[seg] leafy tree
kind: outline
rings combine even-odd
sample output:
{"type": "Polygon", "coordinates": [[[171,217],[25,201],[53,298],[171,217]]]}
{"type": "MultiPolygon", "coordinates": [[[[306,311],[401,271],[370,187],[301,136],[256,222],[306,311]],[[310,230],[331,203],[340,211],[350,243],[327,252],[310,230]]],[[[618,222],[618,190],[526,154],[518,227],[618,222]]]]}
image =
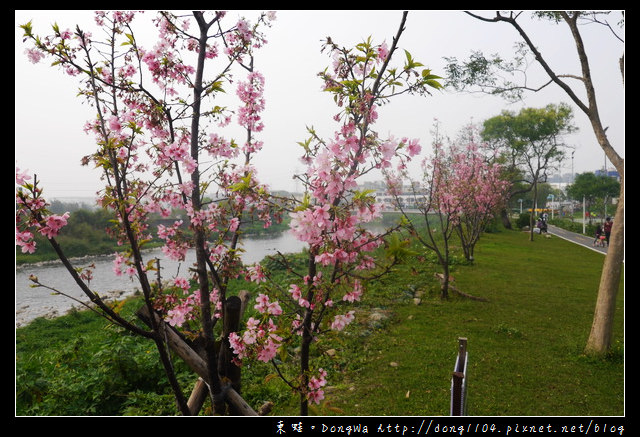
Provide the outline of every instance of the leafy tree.
{"type": "MultiPolygon", "coordinates": [[[[503,111],[501,115],[489,119],[484,122],[482,134],[483,139],[489,142],[500,157],[512,168],[517,168],[533,193],[533,199],[537,199],[538,185],[547,181],[547,173],[555,164],[563,159],[566,146],[562,141],[562,136],[573,132],[575,128],[572,124],[572,109],[566,105],[562,105],[549,105],[543,108],[524,108],[516,114],[509,111],[503,111]]],[[[533,242],[533,223],[535,212],[530,217],[530,238],[533,242]]]]}
{"type": "Polygon", "coordinates": [[[620,191],[620,183],[614,178],[604,175],[597,175],[592,172],[587,172],[576,175],[574,183],[567,187],[567,193],[574,199],[585,199],[588,209],[591,210],[591,207],[597,199],[605,199],[613,197],[620,191]]]}
{"type": "MultiPolygon", "coordinates": [[[[614,165],[620,176],[620,189],[616,211],[616,219],[613,227],[607,255],[604,262],[592,328],[584,351],[590,354],[606,354],[611,346],[613,318],[624,258],[624,160],[609,141],[596,98],[596,86],[591,73],[589,60],[582,34],[584,29],[592,29],[595,25],[602,26],[609,31],[612,37],[624,43],[623,38],[617,34],[617,29],[607,21],[610,11],[541,11],[533,13],[534,18],[545,19],[553,25],[564,24],[574,40],[581,71],[581,75],[567,74],[554,70],[536,45],[533,37],[520,24],[521,12],[504,12],[498,11],[492,18],[466,12],[471,16],[488,23],[505,23],[513,28],[521,40],[514,61],[508,62],[502,57],[487,58],[480,52],[475,52],[469,61],[461,64],[453,57],[448,67],[450,83],[460,90],[478,88],[482,91],[518,99],[526,92],[536,92],[552,84],[561,88],[578,108],[588,117],[598,142],[610,162],[614,165]],[[526,64],[528,54],[532,54],[535,60],[543,69],[549,80],[538,85],[531,85],[525,82],[514,82],[507,79],[526,64]],[[506,72],[507,81],[502,82],[498,79],[506,72]]],[[[624,53],[618,61],[624,86],[624,53]]],[[[617,24],[618,29],[624,29],[624,10],[617,24]]]]}

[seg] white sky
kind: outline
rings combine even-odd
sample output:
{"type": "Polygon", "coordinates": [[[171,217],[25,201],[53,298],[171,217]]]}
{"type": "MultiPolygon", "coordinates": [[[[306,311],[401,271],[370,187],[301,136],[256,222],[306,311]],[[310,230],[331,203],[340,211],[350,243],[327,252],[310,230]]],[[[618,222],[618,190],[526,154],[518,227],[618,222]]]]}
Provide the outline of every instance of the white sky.
{"type": "MultiPolygon", "coordinates": [[[[255,65],[266,78],[266,110],[263,115],[265,129],[258,137],[266,143],[256,160],[260,180],[277,189],[296,190],[292,175],[304,167],[299,163],[300,148],[296,143],[308,137],[306,126],[314,126],[327,138],[336,126],[330,119],[337,111],[330,94],[321,92],[321,82],[316,74],[331,64],[329,56],[320,53],[321,41],[329,36],[341,46],[351,47],[369,36],[377,43],[385,40],[390,44],[401,20],[401,11],[362,10],[346,11],[283,10],[277,12],[277,19],[271,28],[265,30],[269,42],[257,55],[255,65]]],[[[32,20],[35,34],[49,35],[53,21],[62,28],[93,27],[92,11],[15,11],[15,158],[17,167],[37,174],[43,185],[46,198],[91,196],[101,188],[98,171],[80,165],[80,158],[94,150],[91,137],[84,134],[82,127],[92,115],[89,107],[76,97],[78,82],[45,62],[34,65],[27,60],[20,25],[32,20]]],[[[573,163],[573,173],[592,171],[605,166],[605,159],[586,117],[556,85],[541,93],[531,94],[522,104],[510,105],[502,99],[479,94],[473,95],[434,91],[431,97],[407,96],[392,102],[381,110],[376,128],[381,136],[420,138],[424,153],[430,153],[432,120],[438,119],[445,134],[453,139],[468,122],[480,123],[506,109],[517,111],[523,107],[537,107],[564,102],[574,107],[574,121],[581,131],[566,138],[567,143],[576,147],[573,163]]],[[[499,53],[508,59],[518,38],[514,29],[505,23],[483,23],[459,11],[428,11],[410,11],[400,45],[436,74],[444,76],[445,57],[467,58],[472,50],[481,50],[487,54],[499,53]]],[[[600,26],[592,26],[583,33],[595,82],[600,113],[612,146],[624,157],[624,91],[618,65],[624,46],[600,26]]],[[[523,18],[522,23],[557,73],[580,74],[574,44],[565,25],[553,26],[523,18]]],[[[568,159],[561,173],[571,173],[572,162],[568,159]]],[[[253,22],[256,14],[243,10],[242,14],[253,22]]],[[[534,84],[537,68],[534,64],[529,81],[534,84]]],[[[136,20],[149,20],[153,14],[149,11],[136,20]]],[[[621,15],[615,12],[609,19],[614,25],[621,15]]]]}

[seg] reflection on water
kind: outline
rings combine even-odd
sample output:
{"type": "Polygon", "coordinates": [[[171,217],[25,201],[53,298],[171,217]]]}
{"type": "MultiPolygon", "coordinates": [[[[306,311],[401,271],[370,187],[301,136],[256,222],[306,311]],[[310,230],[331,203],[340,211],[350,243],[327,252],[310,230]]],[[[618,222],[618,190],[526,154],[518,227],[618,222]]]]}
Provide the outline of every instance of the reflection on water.
{"type": "MultiPolygon", "coordinates": [[[[88,302],[87,298],[75,283],[60,262],[33,264],[16,267],[16,326],[24,325],[37,317],[48,315],[62,315],[74,307],[79,308],[79,303],[67,297],[53,294],[51,290],[42,287],[32,288],[28,279],[31,274],[35,275],[41,283],[56,289],[83,302],[88,302]]],[[[115,275],[113,268],[114,255],[90,257],[73,260],[74,267],[83,267],[93,263],[95,264],[90,288],[103,296],[117,297],[133,293],[138,283],[128,277],[115,275]]],[[[242,244],[244,251],[242,258],[245,264],[252,264],[277,251],[284,253],[300,252],[304,245],[288,232],[284,232],[273,238],[245,239],[242,244]]],[[[189,252],[185,261],[181,263],[166,259],[160,248],[144,252],[145,261],[157,258],[161,259],[162,277],[166,279],[184,273],[188,267],[195,262],[195,251],[189,252]]]]}

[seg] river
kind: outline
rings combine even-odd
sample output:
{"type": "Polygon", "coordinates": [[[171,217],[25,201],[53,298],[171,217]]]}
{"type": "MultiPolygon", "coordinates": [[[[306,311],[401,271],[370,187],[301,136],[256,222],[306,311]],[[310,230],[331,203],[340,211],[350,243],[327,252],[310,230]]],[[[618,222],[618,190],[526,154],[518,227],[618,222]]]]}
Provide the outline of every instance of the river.
{"type": "MultiPolygon", "coordinates": [[[[54,294],[51,290],[41,287],[31,288],[30,274],[37,276],[40,282],[85,302],[89,300],[71,278],[64,266],[58,261],[52,262],[16,266],[16,292],[15,296],[16,306],[16,327],[23,326],[39,316],[54,317],[64,314],[73,308],[82,308],[79,303],[65,296],[54,294]]],[[[96,263],[90,288],[105,297],[123,297],[134,293],[137,283],[125,276],[116,276],[113,270],[114,255],[104,255],[72,260],[74,267],[81,267],[96,263]]],[[[286,230],[276,237],[264,238],[245,238],[241,247],[245,250],[242,257],[244,264],[252,264],[277,251],[284,253],[293,253],[301,251],[305,245],[286,230]]],[[[163,279],[175,276],[178,271],[182,274],[195,260],[194,250],[189,252],[185,261],[181,263],[167,259],[159,248],[144,252],[145,261],[156,258],[160,259],[163,279]]]]}

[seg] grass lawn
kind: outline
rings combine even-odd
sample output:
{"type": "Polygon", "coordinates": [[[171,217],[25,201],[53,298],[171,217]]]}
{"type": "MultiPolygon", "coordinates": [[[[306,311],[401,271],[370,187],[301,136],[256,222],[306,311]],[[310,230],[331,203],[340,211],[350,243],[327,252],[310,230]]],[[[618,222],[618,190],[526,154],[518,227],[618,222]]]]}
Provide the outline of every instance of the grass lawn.
{"type": "Polygon", "coordinates": [[[450,380],[456,356],[459,336],[468,338],[468,415],[509,416],[624,415],[624,296],[622,284],[618,297],[613,351],[606,359],[589,358],[581,354],[590,330],[603,259],[602,255],[557,238],[537,238],[531,243],[525,233],[505,231],[483,235],[477,248],[475,264],[456,266],[453,272],[455,286],[466,293],[489,300],[485,302],[456,297],[444,302],[437,295],[437,286],[427,275],[418,273],[435,267],[421,268],[419,261],[403,267],[404,273],[379,284],[378,294],[389,293],[389,286],[397,291],[422,289],[426,293],[418,306],[410,296],[392,304],[393,317],[386,327],[342,353],[356,356],[358,371],[346,373],[339,389],[330,394],[331,405],[346,415],[449,415],[450,380]]]}
{"type": "MultiPolygon", "coordinates": [[[[455,262],[452,267],[453,283],[461,291],[488,301],[470,300],[453,295],[447,302],[440,299],[434,273],[440,269],[423,256],[412,257],[383,280],[371,285],[356,309],[356,321],[342,334],[317,346],[332,353],[315,358],[314,364],[329,371],[325,402],[311,410],[312,414],[356,416],[445,416],[449,415],[450,381],[460,336],[468,338],[468,415],[479,416],[624,416],[624,279],[619,290],[612,352],[604,359],[589,358],[581,354],[590,330],[604,255],[553,237],[528,241],[528,233],[505,231],[484,234],[477,246],[475,263],[455,262]]],[[[78,313],[52,320],[38,319],[29,326],[16,330],[17,415],[135,414],[142,415],[177,414],[171,394],[160,390],[167,385],[151,343],[129,336],[123,336],[90,313],[78,313]]],[[[297,415],[297,398],[276,378],[268,377],[274,368],[257,363],[243,370],[243,396],[256,409],[269,400],[275,403],[272,415],[297,415]]],[[[178,377],[187,385],[196,379],[188,369],[181,370],[178,377]]]]}

